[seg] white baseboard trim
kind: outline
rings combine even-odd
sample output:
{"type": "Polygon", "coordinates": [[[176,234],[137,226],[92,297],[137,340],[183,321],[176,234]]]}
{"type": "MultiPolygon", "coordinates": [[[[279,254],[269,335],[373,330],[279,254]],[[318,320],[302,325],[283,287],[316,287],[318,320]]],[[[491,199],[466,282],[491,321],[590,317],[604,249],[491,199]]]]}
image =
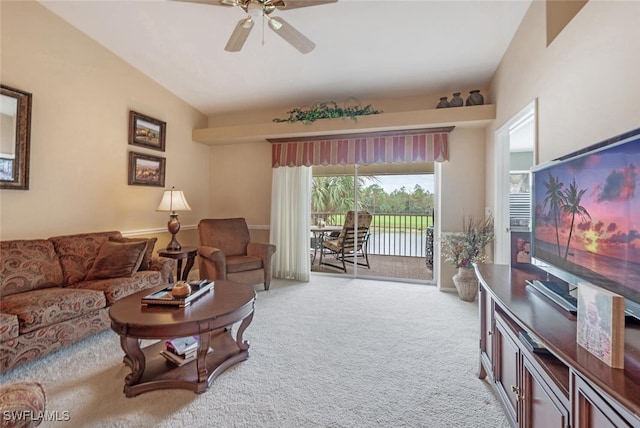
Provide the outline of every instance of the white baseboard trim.
{"type": "MultiPolygon", "coordinates": [[[[143,235],[150,235],[157,234],[168,233],[167,227],[161,227],[163,228],[145,229],[125,231],[121,232],[124,237],[131,237],[143,235]]],[[[197,225],[181,225],[180,231],[191,230],[197,230],[197,225]]]]}

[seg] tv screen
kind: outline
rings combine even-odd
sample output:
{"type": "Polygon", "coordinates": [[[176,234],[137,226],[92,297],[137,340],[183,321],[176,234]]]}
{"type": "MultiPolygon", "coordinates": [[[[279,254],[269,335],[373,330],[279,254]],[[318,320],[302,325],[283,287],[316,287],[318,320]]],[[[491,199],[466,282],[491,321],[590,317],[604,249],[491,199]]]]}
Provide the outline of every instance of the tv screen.
{"type": "Polygon", "coordinates": [[[532,205],[533,209],[532,230],[532,261],[538,266],[572,285],[578,285],[582,280],[625,296],[627,308],[636,318],[640,318],[640,129],[639,129],[532,169],[532,205]]]}

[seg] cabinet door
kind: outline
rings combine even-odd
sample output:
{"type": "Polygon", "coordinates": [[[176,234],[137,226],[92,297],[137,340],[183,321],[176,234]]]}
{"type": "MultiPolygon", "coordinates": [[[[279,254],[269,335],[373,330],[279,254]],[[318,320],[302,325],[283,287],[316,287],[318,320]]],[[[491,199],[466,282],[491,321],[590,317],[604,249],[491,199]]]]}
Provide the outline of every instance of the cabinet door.
{"type": "Polygon", "coordinates": [[[522,426],[530,428],[564,428],[569,426],[569,412],[556,396],[545,386],[552,380],[545,380],[543,376],[539,374],[535,367],[525,355],[523,358],[523,403],[524,413],[522,426]]]}
{"type": "Polygon", "coordinates": [[[629,419],[626,419],[617,412],[606,400],[578,375],[574,374],[572,377],[574,382],[573,395],[574,426],[578,428],[618,428],[625,427],[640,426],[640,422],[636,419],[632,424],[631,420],[633,415],[628,415],[629,419]]]}
{"type": "Polygon", "coordinates": [[[520,355],[519,348],[513,338],[513,335],[508,327],[499,315],[494,314],[495,327],[493,336],[495,341],[494,365],[495,365],[494,379],[497,391],[504,404],[507,415],[511,421],[513,427],[518,425],[520,410],[520,402],[522,395],[519,372],[520,368],[520,355]]]}
{"type": "Polygon", "coordinates": [[[480,370],[479,377],[483,378],[488,374],[491,380],[493,380],[494,365],[493,358],[493,338],[492,338],[494,326],[493,318],[494,308],[494,303],[492,297],[484,287],[480,284],[479,292],[480,326],[480,370]]]}

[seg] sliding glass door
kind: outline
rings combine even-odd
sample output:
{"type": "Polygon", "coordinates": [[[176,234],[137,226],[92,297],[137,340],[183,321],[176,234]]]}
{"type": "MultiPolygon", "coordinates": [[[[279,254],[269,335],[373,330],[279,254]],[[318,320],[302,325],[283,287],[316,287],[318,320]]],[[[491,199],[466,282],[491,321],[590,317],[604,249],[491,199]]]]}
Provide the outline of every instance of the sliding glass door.
{"type": "MultiPolygon", "coordinates": [[[[311,223],[312,272],[360,277],[393,279],[428,283],[433,281],[433,267],[434,177],[431,163],[427,166],[413,164],[410,168],[391,165],[363,166],[313,167],[311,223]],[[363,231],[365,225],[367,236],[361,247],[355,243],[351,252],[345,255],[347,262],[343,264],[324,240],[338,239],[341,228],[345,222],[349,211],[355,211],[355,227],[363,231]],[[324,228],[317,227],[326,224],[324,228]]],[[[357,240],[357,232],[352,233],[357,240]]]]}

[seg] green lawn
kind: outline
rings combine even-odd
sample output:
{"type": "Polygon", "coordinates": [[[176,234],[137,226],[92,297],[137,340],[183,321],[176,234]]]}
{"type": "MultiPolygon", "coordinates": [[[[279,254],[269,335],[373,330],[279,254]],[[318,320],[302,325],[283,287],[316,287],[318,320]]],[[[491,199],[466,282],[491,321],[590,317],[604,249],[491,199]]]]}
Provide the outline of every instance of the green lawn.
{"type": "MultiPolygon", "coordinates": [[[[433,217],[431,216],[414,214],[373,214],[372,227],[379,229],[423,229],[433,226],[433,217]]],[[[336,214],[327,216],[327,224],[332,225],[340,225],[344,224],[345,214],[336,214]]]]}

